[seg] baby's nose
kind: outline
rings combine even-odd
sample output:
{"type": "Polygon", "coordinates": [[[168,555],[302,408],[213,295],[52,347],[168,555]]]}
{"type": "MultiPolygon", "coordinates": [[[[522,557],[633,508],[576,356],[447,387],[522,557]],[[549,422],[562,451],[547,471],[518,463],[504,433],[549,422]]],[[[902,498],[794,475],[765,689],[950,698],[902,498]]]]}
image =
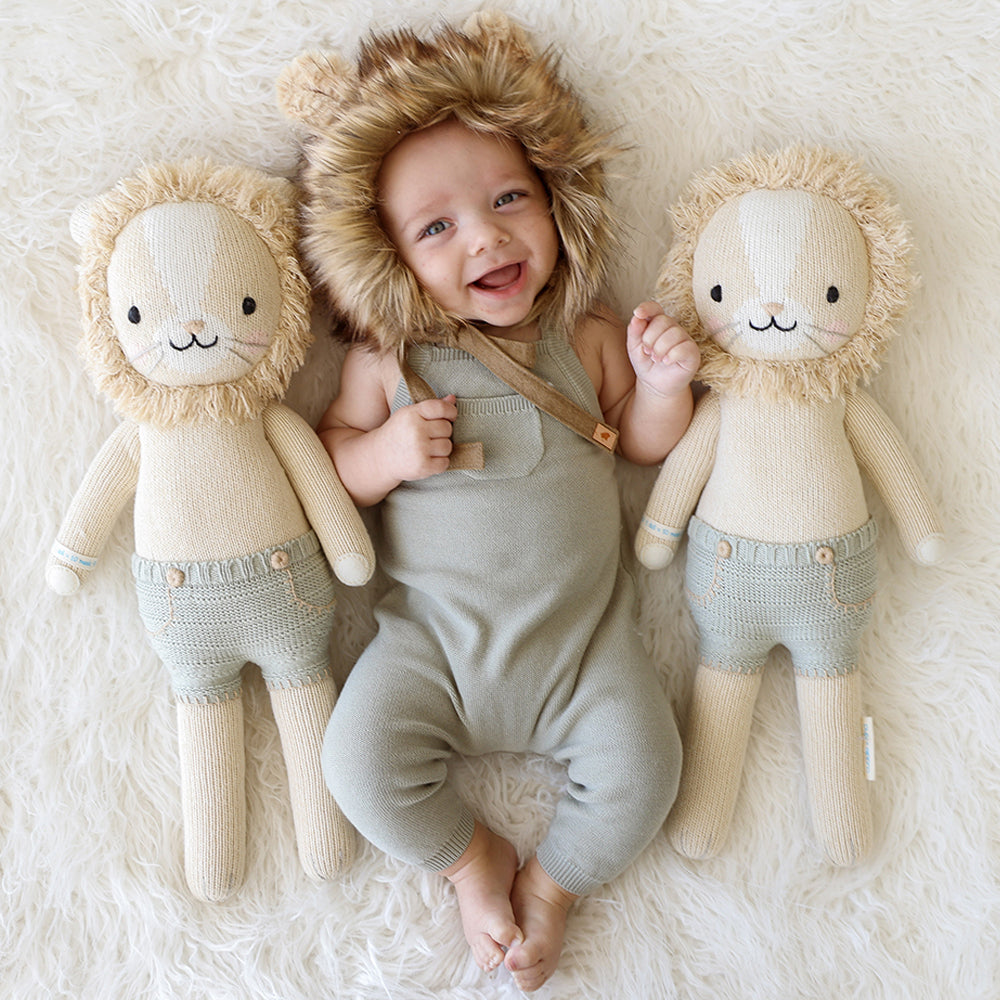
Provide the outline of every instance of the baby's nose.
{"type": "Polygon", "coordinates": [[[478,255],[504,245],[509,242],[509,234],[501,227],[492,222],[483,222],[474,230],[471,246],[474,255],[478,255]]]}

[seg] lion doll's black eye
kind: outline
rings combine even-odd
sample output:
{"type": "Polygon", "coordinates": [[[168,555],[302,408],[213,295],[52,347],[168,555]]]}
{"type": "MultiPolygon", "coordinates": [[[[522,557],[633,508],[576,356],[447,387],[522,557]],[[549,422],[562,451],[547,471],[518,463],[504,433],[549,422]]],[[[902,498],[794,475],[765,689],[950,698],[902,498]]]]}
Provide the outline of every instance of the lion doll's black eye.
{"type": "Polygon", "coordinates": [[[250,315],[254,313],[257,307],[257,304],[254,298],[248,296],[244,298],[242,305],[242,310],[245,315],[250,315]]]}
{"type": "Polygon", "coordinates": [[[723,297],[721,285],[717,284],[710,289],[710,296],[715,302],[720,303],[723,297]]]}
{"type": "Polygon", "coordinates": [[[139,309],[134,305],[130,307],[130,308],[127,314],[128,321],[133,324],[139,324],[141,320],[141,315],[139,309]]]}
{"type": "Polygon", "coordinates": [[[828,303],[835,303],[839,300],[840,294],[839,289],[835,286],[831,285],[827,290],[826,295],[826,299],[828,303]]]}

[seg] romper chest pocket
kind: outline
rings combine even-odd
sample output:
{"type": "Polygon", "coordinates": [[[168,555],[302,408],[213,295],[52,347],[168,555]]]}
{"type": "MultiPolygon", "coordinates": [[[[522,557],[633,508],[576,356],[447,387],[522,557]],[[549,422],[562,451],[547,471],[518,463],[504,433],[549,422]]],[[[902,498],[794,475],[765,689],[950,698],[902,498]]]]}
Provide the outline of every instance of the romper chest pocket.
{"type": "Polygon", "coordinates": [[[540,415],[536,407],[517,393],[497,397],[459,398],[457,402],[458,418],[455,423],[454,440],[459,443],[478,441],[483,443],[484,469],[460,470],[462,474],[475,479],[492,480],[515,478],[527,475],[539,464],[544,450],[540,415]]]}

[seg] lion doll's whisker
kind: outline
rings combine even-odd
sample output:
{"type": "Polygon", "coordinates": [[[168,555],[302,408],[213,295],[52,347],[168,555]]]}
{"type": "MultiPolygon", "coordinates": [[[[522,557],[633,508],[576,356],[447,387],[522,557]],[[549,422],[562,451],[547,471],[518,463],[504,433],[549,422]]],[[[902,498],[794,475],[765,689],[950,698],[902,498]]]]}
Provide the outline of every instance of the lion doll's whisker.
{"type": "Polygon", "coordinates": [[[136,353],[131,355],[126,354],[126,360],[133,365],[138,361],[154,350],[159,349],[161,350],[161,358],[162,356],[162,344],[155,340],[148,345],[148,346],[136,353]]]}
{"type": "Polygon", "coordinates": [[[246,356],[231,345],[227,345],[226,350],[230,353],[238,358],[246,364],[253,364],[254,358],[246,356]]]}
{"type": "Polygon", "coordinates": [[[802,329],[802,335],[811,343],[825,355],[830,354],[840,346],[839,344],[829,349],[819,338],[823,335],[839,339],[841,344],[847,341],[851,338],[851,334],[842,334],[822,327],[816,324],[803,324],[802,329]],[[819,332],[815,336],[809,332],[811,330],[819,332]]]}

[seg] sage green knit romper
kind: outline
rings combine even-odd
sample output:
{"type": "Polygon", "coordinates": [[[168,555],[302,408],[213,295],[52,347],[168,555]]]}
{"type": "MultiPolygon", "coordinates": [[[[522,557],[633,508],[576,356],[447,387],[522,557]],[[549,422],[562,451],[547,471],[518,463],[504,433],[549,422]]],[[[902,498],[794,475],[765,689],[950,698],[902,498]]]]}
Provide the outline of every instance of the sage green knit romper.
{"type": "MultiPolygon", "coordinates": [[[[326,779],[346,815],[364,836],[389,854],[431,870],[442,870],[459,859],[473,833],[473,816],[449,784],[446,763],[453,752],[528,751],[549,755],[567,766],[568,786],[537,856],[546,872],[565,889],[582,895],[621,872],[658,832],[677,790],[681,744],[669,707],[636,628],[633,584],[621,566],[621,523],[613,457],[538,410],[461,349],[426,346],[410,350],[409,362],[440,397],[453,392],[459,398],[454,440],[484,442],[485,469],[448,472],[396,488],[381,505],[380,565],[394,583],[375,611],[379,629],[346,681],[326,734],[323,754],[326,779]]],[[[572,348],[558,337],[539,342],[534,372],[596,416],[601,416],[593,386],[572,348]]],[[[393,409],[412,401],[402,382],[393,409]]]]}

